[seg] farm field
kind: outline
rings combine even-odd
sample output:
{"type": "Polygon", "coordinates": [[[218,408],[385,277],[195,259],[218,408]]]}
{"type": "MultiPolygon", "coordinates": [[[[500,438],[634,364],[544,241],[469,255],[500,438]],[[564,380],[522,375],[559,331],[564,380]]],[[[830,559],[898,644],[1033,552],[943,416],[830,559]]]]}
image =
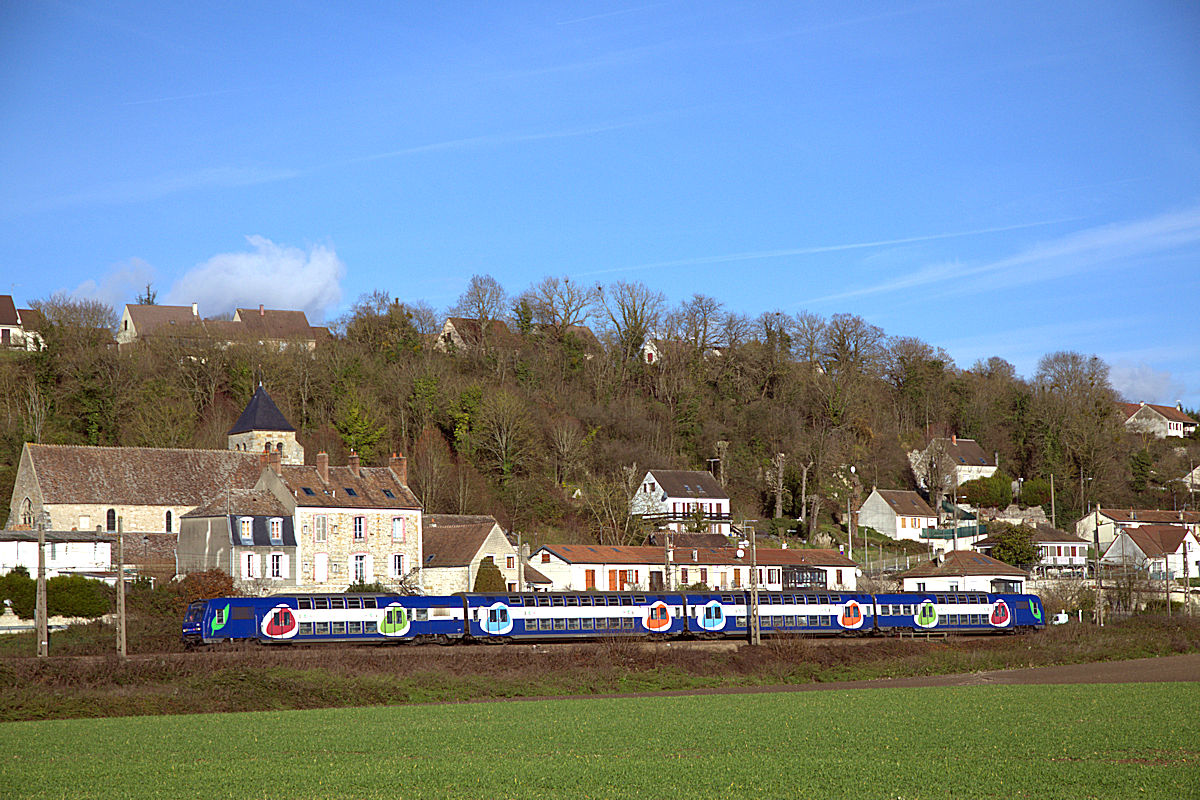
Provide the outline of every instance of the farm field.
{"type": "Polygon", "coordinates": [[[728,797],[978,798],[1195,797],[1200,784],[1200,722],[1189,710],[1200,707],[1200,683],[1080,686],[997,686],[535,701],[0,723],[0,797],[279,798],[701,798],[728,797]]]}

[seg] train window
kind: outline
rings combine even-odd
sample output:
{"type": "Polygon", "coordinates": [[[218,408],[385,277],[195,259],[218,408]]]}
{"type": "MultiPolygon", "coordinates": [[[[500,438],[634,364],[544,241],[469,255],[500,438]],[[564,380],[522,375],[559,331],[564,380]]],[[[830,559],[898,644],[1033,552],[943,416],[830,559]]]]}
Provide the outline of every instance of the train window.
{"type": "Polygon", "coordinates": [[[746,628],[747,624],[747,618],[744,616],[738,616],[735,620],[736,627],[746,628]]]}
{"type": "Polygon", "coordinates": [[[971,615],[971,623],[977,625],[983,624],[983,615],[979,614],[974,614],[976,615],[971,615]]]}
{"type": "Polygon", "coordinates": [[[557,631],[560,630],[565,630],[566,624],[566,620],[562,618],[555,618],[553,621],[553,629],[557,631]]]}
{"type": "Polygon", "coordinates": [[[362,599],[363,608],[376,608],[377,606],[376,597],[366,597],[362,599]]]}
{"type": "Polygon", "coordinates": [[[343,621],[331,623],[331,634],[344,635],[346,632],[346,627],[347,623],[343,621]]]}
{"type": "Polygon", "coordinates": [[[774,628],[781,628],[784,624],[782,616],[774,615],[771,618],[771,626],[774,628]]]}
{"type": "Polygon", "coordinates": [[[378,633],[376,621],[365,621],[363,624],[363,633],[367,635],[374,635],[378,633]]]}
{"type": "Polygon", "coordinates": [[[249,606],[236,606],[232,608],[230,616],[234,620],[249,620],[254,618],[253,608],[249,606]]]}
{"type": "Polygon", "coordinates": [[[783,604],[784,600],[781,595],[771,595],[771,602],[777,605],[783,604]]]}
{"type": "Polygon", "coordinates": [[[577,618],[569,618],[567,621],[567,626],[568,630],[580,630],[580,620],[577,618]]]}
{"type": "Polygon", "coordinates": [[[619,629],[621,626],[621,621],[619,617],[608,617],[608,625],[609,629],[619,629]]]}
{"type": "Polygon", "coordinates": [[[734,599],[732,595],[722,595],[720,599],[722,603],[730,604],[734,603],[734,599]]]}
{"type": "Polygon", "coordinates": [[[348,609],[358,609],[362,607],[362,599],[358,597],[352,597],[346,599],[346,605],[348,609]]]}
{"type": "Polygon", "coordinates": [[[317,622],[315,625],[315,635],[329,635],[329,622],[317,622]]]}
{"type": "Polygon", "coordinates": [[[784,623],[786,627],[796,627],[796,617],[793,615],[785,615],[784,619],[784,623]]]}
{"type": "Polygon", "coordinates": [[[579,597],[572,595],[565,597],[565,605],[571,607],[577,607],[579,604],[579,597]]]}
{"type": "Polygon", "coordinates": [[[297,599],[297,605],[299,609],[312,609],[312,599],[308,597],[301,597],[297,599]]]}
{"type": "Polygon", "coordinates": [[[1029,601],[1018,601],[1016,605],[1017,609],[1025,611],[1029,610],[1029,601]]]}
{"type": "Polygon", "coordinates": [[[524,599],[519,596],[509,596],[508,601],[509,605],[514,606],[524,606],[524,599]]]}
{"type": "Polygon", "coordinates": [[[642,605],[646,603],[646,599],[645,596],[639,595],[634,597],[634,602],[638,605],[642,605]]]}
{"type": "Polygon", "coordinates": [[[634,626],[634,622],[633,618],[627,617],[622,619],[621,628],[627,630],[632,630],[634,626]]]}
{"type": "Polygon", "coordinates": [[[429,617],[429,610],[425,608],[414,609],[413,617],[415,621],[428,621],[429,617]]]}
{"type": "Polygon", "coordinates": [[[590,618],[583,618],[581,621],[581,625],[583,630],[593,630],[593,620],[590,618]]]}
{"type": "Polygon", "coordinates": [[[339,598],[330,598],[330,609],[341,609],[345,608],[345,602],[344,598],[337,597],[339,598]]]}
{"type": "Polygon", "coordinates": [[[633,605],[633,598],[629,596],[620,596],[619,601],[620,605],[625,606],[629,606],[633,605]]]}
{"type": "Polygon", "coordinates": [[[841,602],[841,596],[836,594],[829,596],[829,601],[835,603],[841,602]]]}
{"type": "Polygon", "coordinates": [[[581,606],[593,606],[593,597],[586,595],[578,597],[580,607],[581,606]]]}
{"type": "Polygon", "coordinates": [[[564,600],[563,596],[559,595],[555,595],[551,597],[551,602],[553,606],[559,607],[564,606],[564,600]]]}
{"type": "Polygon", "coordinates": [[[313,609],[329,609],[328,598],[314,598],[312,602],[313,602],[313,609]]]}
{"type": "Polygon", "coordinates": [[[550,605],[550,598],[547,596],[540,596],[535,598],[536,606],[541,607],[545,607],[550,605]]]}
{"type": "Polygon", "coordinates": [[[309,622],[299,623],[299,627],[298,636],[309,636],[313,634],[313,623],[309,622]]]}

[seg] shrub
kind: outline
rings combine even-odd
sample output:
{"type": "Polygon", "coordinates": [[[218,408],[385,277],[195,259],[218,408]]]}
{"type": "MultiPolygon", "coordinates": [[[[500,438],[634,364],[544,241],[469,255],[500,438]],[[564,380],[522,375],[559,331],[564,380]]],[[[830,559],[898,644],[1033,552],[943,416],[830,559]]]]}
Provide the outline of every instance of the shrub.
{"type": "Polygon", "coordinates": [[[976,507],[1003,508],[1008,506],[1012,501],[1011,479],[998,472],[989,478],[981,478],[965,482],[958,487],[959,496],[971,505],[976,507]]]}
{"type": "Polygon", "coordinates": [[[36,581],[29,577],[28,572],[22,568],[16,568],[0,578],[0,601],[9,600],[14,613],[22,619],[33,619],[35,614],[36,594],[36,581]]]}
{"type": "Polygon", "coordinates": [[[503,592],[506,588],[504,578],[496,564],[490,559],[485,558],[481,562],[477,573],[473,592],[503,592]]]}
{"type": "Polygon", "coordinates": [[[102,582],[76,575],[64,575],[51,578],[47,581],[47,611],[49,615],[71,617],[96,618],[108,613],[112,607],[111,599],[113,590],[102,582]]]}

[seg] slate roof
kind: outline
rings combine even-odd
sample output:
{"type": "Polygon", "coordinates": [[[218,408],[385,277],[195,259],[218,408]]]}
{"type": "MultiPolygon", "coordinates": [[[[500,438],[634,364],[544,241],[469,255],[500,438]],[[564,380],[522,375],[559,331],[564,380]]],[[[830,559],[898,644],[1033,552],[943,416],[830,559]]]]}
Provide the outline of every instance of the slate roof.
{"type": "Polygon", "coordinates": [[[1027,573],[1023,570],[983,554],[964,550],[946,552],[944,561],[940,564],[936,562],[927,562],[901,574],[899,578],[932,577],[992,576],[1028,577],[1027,573]]]}
{"type": "Polygon", "coordinates": [[[207,502],[183,515],[184,518],[201,517],[221,517],[229,515],[240,516],[288,516],[288,511],[273,493],[267,490],[243,489],[236,489],[222,492],[207,502]]]}
{"type": "Polygon", "coordinates": [[[424,567],[430,568],[467,566],[479,552],[493,528],[493,524],[476,524],[446,528],[436,528],[422,527],[422,551],[424,559],[424,567]]]}
{"type": "Polygon", "coordinates": [[[1144,408],[1151,409],[1170,421],[1179,422],[1189,425],[1197,425],[1197,421],[1179,409],[1173,406],[1144,403],[1128,403],[1122,402],[1118,404],[1127,421],[1144,408]]]}
{"type": "Polygon", "coordinates": [[[936,517],[936,513],[931,509],[926,501],[915,491],[877,489],[873,490],[899,515],[913,516],[936,517]]]}
{"type": "Polygon", "coordinates": [[[247,543],[241,539],[239,518],[251,515],[241,514],[228,516],[228,536],[232,545],[245,547],[250,546],[273,547],[295,547],[297,544],[294,532],[293,519],[289,516],[281,517],[280,537],[278,541],[271,540],[269,529],[270,516],[252,516],[251,529],[251,541],[247,543]]]}
{"type": "Polygon", "coordinates": [[[234,434],[252,431],[272,431],[295,432],[295,428],[288,422],[260,383],[247,406],[234,424],[227,433],[234,434]]]}
{"type": "MultiPolygon", "coordinates": [[[[1040,524],[1031,529],[1033,533],[1033,541],[1040,543],[1089,544],[1085,539],[1070,533],[1054,528],[1049,525],[1040,524]]],[[[999,541],[996,536],[989,536],[975,543],[973,547],[988,547],[995,546],[999,541]]]]}
{"type": "Polygon", "coordinates": [[[357,476],[346,466],[328,468],[329,482],[323,482],[315,465],[282,465],[280,477],[287,489],[292,492],[298,507],[311,507],[390,509],[420,509],[420,504],[407,486],[401,483],[391,469],[386,467],[361,467],[357,476]],[[391,492],[391,498],[384,492],[391,492]]]}
{"type": "Polygon", "coordinates": [[[199,506],[231,487],[252,488],[262,472],[257,454],[235,451],[213,450],[55,445],[26,443],[26,447],[45,504],[82,504],[199,506]]]}
{"type": "Polygon", "coordinates": [[[649,471],[661,488],[669,497],[719,499],[729,499],[729,494],[710,473],[703,471],[671,470],[653,469],[649,471]]]}
{"type": "Polygon", "coordinates": [[[1125,528],[1122,532],[1130,538],[1147,557],[1160,558],[1165,555],[1177,553],[1188,531],[1182,525],[1146,525],[1135,528],[1125,528]]]}
{"type": "MultiPolygon", "coordinates": [[[[116,534],[112,532],[86,531],[45,531],[45,539],[47,543],[116,543],[116,534]]],[[[9,542],[37,542],[39,537],[36,530],[22,529],[0,529],[0,541],[9,542]]]]}

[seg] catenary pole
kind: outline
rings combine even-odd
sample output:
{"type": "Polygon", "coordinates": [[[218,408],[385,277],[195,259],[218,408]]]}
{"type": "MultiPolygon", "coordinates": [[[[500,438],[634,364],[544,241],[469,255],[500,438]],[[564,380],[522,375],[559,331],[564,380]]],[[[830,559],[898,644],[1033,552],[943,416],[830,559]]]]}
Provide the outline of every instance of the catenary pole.
{"type": "Polygon", "coordinates": [[[46,585],[45,544],[45,536],[49,513],[42,509],[37,518],[38,540],[38,566],[36,588],[36,606],[35,611],[36,621],[37,657],[43,658],[48,656],[48,630],[46,585]]]}
{"type": "Polygon", "coordinates": [[[117,517],[117,602],[116,649],[118,656],[122,659],[127,658],[126,639],[125,588],[124,545],[123,532],[123,517],[117,517]]]}

